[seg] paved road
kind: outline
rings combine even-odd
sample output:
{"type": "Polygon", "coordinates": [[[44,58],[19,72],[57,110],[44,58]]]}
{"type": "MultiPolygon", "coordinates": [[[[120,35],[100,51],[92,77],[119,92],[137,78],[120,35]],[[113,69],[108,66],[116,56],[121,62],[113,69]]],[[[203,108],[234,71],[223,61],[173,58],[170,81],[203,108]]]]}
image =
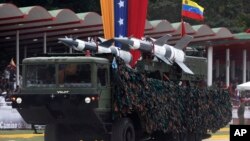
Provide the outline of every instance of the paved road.
{"type": "Polygon", "coordinates": [[[213,137],[210,138],[202,141],[229,141],[229,127],[225,127],[227,128],[223,128],[218,131],[218,132],[211,136],[213,137]]]}
{"type": "MultiPolygon", "coordinates": [[[[24,141],[28,140],[32,141],[32,139],[30,138],[36,137],[40,137],[41,139],[42,140],[44,134],[32,134],[33,131],[29,131],[29,133],[23,134],[24,133],[20,134],[7,134],[9,133],[5,134],[1,134],[0,132],[0,140],[5,139],[7,140],[8,138],[8,141],[13,139],[20,138],[24,138],[24,141]]],[[[229,141],[229,127],[225,127],[227,128],[223,128],[213,135],[212,136],[211,138],[204,140],[202,141],[229,141]]],[[[150,141],[156,141],[154,140],[147,140],[150,141]]],[[[15,140],[18,141],[20,140],[15,140]]]]}

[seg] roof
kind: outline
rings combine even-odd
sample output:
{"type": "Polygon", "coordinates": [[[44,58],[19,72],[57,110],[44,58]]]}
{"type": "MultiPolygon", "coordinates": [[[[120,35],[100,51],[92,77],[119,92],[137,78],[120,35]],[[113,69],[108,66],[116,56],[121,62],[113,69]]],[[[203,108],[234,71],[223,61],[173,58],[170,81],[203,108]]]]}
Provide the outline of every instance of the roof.
{"type": "Polygon", "coordinates": [[[31,64],[38,63],[56,63],[54,62],[58,63],[63,62],[63,63],[70,62],[85,62],[90,63],[94,62],[99,63],[109,63],[108,59],[104,58],[95,57],[79,56],[60,56],[56,57],[39,57],[25,58],[23,61],[24,65],[26,63],[33,63],[31,64]]]}
{"type": "Polygon", "coordinates": [[[244,90],[250,90],[250,82],[245,82],[247,83],[244,83],[237,85],[237,90],[243,91],[244,90]]]}
{"type": "MultiPolygon", "coordinates": [[[[52,50],[59,48],[62,49],[62,48],[69,49],[64,46],[57,43],[57,38],[67,36],[76,36],[81,39],[85,39],[91,36],[99,36],[103,37],[103,32],[102,19],[101,15],[94,12],[76,13],[68,9],[47,10],[41,6],[37,6],[21,7],[19,8],[12,4],[8,3],[0,4],[0,40],[1,48],[9,49],[10,48],[15,49],[16,43],[16,35],[17,31],[19,32],[20,44],[20,48],[25,46],[29,48],[29,50],[35,49],[42,50],[44,43],[44,39],[46,36],[46,45],[52,50]]],[[[249,33],[234,34],[230,32],[227,28],[223,27],[219,28],[210,28],[207,24],[195,25],[190,25],[189,23],[185,23],[185,27],[186,33],[193,36],[194,38],[191,43],[191,45],[218,45],[218,41],[222,41],[231,43],[227,41],[237,40],[241,43],[242,39],[246,40],[250,39],[249,33]]],[[[173,44],[181,38],[181,31],[182,29],[181,22],[171,23],[165,19],[160,20],[145,21],[145,35],[148,35],[154,38],[158,38],[166,34],[170,34],[173,36],[169,43],[173,44]]]]}
{"type": "Polygon", "coordinates": [[[244,33],[240,33],[234,34],[234,37],[238,39],[245,40],[249,40],[250,38],[250,31],[249,33],[243,32],[244,33]]]}

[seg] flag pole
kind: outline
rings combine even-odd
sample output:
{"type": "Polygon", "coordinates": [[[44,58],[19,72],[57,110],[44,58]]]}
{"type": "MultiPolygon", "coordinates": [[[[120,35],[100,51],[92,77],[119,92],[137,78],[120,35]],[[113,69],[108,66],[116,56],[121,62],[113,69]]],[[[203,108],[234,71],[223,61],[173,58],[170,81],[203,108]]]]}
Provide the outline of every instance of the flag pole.
{"type": "Polygon", "coordinates": [[[185,23],[182,17],[181,20],[181,37],[182,37],[186,34],[185,23]]]}

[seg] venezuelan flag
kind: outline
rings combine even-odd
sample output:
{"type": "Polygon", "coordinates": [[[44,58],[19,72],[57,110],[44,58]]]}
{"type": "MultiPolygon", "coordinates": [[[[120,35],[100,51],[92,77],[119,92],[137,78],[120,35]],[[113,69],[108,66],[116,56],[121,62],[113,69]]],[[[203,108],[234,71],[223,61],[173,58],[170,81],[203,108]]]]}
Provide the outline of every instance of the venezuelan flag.
{"type": "MultiPolygon", "coordinates": [[[[110,39],[114,37],[127,37],[132,36],[138,38],[142,38],[140,37],[144,36],[144,31],[146,20],[148,1],[149,0],[100,0],[101,6],[103,25],[104,32],[104,36],[106,39],[110,39]]],[[[131,65],[132,67],[140,57],[140,52],[138,51],[131,51],[132,56],[133,54],[133,59],[131,65]]]]}
{"type": "Polygon", "coordinates": [[[185,17],[190,18],[196,20],[204,20],[204,18],[203,14],[204,8],[199,5],[195,2],[194,2],[191,0],[182,0],[182,16],[185,17]]]}

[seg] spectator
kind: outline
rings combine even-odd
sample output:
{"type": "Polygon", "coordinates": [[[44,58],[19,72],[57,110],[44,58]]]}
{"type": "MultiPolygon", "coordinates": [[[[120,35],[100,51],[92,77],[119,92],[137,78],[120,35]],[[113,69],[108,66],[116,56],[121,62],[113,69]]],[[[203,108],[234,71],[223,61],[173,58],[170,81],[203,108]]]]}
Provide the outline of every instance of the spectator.
{"type": "Polygon", "coordinates": [[[0,89],[0,96],[2,96],[2,92],[3,92],[1,88],[0,89]]]}
{"type": "Polygon", "coordinates": [[[0,77],[0,87],[1,93],[3,90],[3,81],[4,81],[2,77],[0,77]]]}
{"type": "Polygon", "coordinates": [[[17,85],[15,90],[14,93],[19,93],[20,91],[19,85],[17,85]]]}
{"type": "Polygon", "coordinates": [[[8,81],[9,81],[10,77],[10,68],[8,67],[6,67],[4,71],[4,79],[8,81]]]}

